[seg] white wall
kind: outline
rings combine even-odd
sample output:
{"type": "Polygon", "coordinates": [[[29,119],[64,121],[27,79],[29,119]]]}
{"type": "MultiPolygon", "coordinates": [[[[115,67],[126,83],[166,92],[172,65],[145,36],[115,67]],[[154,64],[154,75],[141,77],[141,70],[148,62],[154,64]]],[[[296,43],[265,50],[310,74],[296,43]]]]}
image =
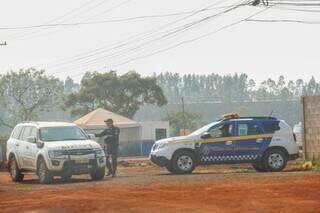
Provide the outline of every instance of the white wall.
{"type": "Polygon", "coordinates": [[[142,140],[154,140],[156,139],[155,130],[158,129],[166,129],[167,133],[167,138],[169,134],[169,122],[165,121],[149,121],[147,122],[140,122],[140,123],[142,130],[142,140]]]}

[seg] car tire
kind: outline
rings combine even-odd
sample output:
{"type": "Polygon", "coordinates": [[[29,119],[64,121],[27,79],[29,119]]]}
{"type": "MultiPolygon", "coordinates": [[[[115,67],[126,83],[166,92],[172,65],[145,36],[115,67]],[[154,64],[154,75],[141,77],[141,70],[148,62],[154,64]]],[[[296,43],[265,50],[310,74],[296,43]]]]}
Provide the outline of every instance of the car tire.
{"type": "Polygon", "coordinates": [[[22,182],[24,178],[24,174],[21,173],[21,171],[18,166],[15,156],[11,156],[9,160],[9,168],[8,166],[9,170],[10,176],[12,180],[12,181],[17,182],[22,182]]]}
{"type": "Polygon", "coordinates": [[[100,180],[104,179],[105,173],[105,167],[101,168],[97,170],[94,170],[96,171],[90,173],[91,179],[94,180],[100,180]]]}
{"type": "Polygon", "coordinates": [[[195,156],[192,152],[185,150],[181,150],[183,151],[177,151],[179,152],[175,153],[172,159],[172,173],[177,174],[188,174],[192,173],[195,168],[196,164],[196,160],[195,156]]]}
{"type": "Polygon", "coordinates": [[[39,179],[40,184],[48,184],[52,183],[53,177],[49,170],[48,170],[45,160],[41,157],[40,157],[38,162],[37,171],[37,172],[39,179]]]}
{"type": "Polygon", "coordinates": [[[174,173],[173,167],[171,163],[169,163],[169,164],[165,166],[167,170],[171,173],[174,173]]]}
{"type": "Polygon", "coordinates": [[[263,160],[262,160],[264,168],[266,168],[267,171],[275,172],[279,172],[283,170],[286,166],[287,162],[287,156],[285,152],[280,149],[273,149],[266,151],[266,152],[263,157],[263,160]]]}
{"type": "Polygon", "coordinates": [[[67,174],[69,175],[62,175],[61,177],[63,182],[70,182],[71,178],[72,178],[72,174],[67,174]]]}
{"type": "Polygon", "coordinates": [[[253,168],[258,172],[266,172],[267,171],[261,162],[257,162],[259,163],[252,163],[253,168]]]}

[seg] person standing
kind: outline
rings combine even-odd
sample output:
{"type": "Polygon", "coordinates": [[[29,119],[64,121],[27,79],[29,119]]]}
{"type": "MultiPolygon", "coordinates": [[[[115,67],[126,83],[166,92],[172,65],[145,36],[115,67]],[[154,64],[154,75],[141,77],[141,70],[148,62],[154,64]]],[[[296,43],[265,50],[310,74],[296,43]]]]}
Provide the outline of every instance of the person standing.
{"type": "Polygon", "coordinates": [[[104,121],[108,128],[99,134],[96,134],[96,137],[100,137],[105,136],[104,142],[105,142],[107,150],[106,151],[106,159],[107,157],[106,165],[108,169],[108,173],[107,176],[112,175],[112,177],[116,177],[117,165],[117,161],[119,146],[119,138],[120,130],[118,127],[114,126],[114,123],[112,119],[108,119],[104,121]]]}

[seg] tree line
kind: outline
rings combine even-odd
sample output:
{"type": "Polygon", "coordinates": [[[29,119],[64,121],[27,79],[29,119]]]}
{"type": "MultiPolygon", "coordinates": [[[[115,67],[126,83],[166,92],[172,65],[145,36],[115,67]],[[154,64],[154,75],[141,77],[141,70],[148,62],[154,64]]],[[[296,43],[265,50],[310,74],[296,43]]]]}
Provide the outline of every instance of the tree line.
{"type": "MultiPolygon", "coordinates": [[[[168,72],[157,75],[144,77],[132,70],[120,76],[116,71],[104,72],[87,72],[83,77],[80,83],[76,83],[72,78],[68,77],[64,81],[48,74],[43,70],[38,70],[32,68],[13,71],[0,75],[0,128],[6,127],[11,129],[16,124],[23,121],[33,120],[54,119],[52,116],[57,114],[70,115],[69,120],[79,117],[99,107],[109,110],[132,119],[139,110],[147,105],[162,109],[167,104],[179,104],[182,96],[187,104],[196,103],[219,103],[273,101],[280,100],[298,100],[301,95],[320,95],[320,84],[313,76],[308,82],[301,79],[295,81],[287,80],[281,75],[277,80],[268,79],[259,84],[245,74],[223,75],[216,74],[204,75],[189,74],[183,75],[168,72]]],[[[174,109],[164,115],[167,120],[179,122],[180,109],[174,109]]],[[[189,117],[195,117],[199,124],[200,117],[192,111],[189,117]]],[[[195,122],[189,121],[191,128],[196,128],[195,122]]]]}
{"type": "Polygon", "coordinates": [[[308,82],[301,79],[294,80],[287,80],[282,76],[275,80],[270,78],[258,84],[252,79],[245,74],[222,75],[216,74],[205,75],[187,74],[183,75],[167,72],[162,74],[156,75],[157,81],[159,85],[163,90],[165,95],[167,98],[169,103],[176,103],[180,101],[181,97],[185,98],[186,102],[192,103],[211,102],[227,103],[229,102],[262,101],[295,100],[304,95],[320,95],[320,82],[317,82],[313,76],[308,82]]]}

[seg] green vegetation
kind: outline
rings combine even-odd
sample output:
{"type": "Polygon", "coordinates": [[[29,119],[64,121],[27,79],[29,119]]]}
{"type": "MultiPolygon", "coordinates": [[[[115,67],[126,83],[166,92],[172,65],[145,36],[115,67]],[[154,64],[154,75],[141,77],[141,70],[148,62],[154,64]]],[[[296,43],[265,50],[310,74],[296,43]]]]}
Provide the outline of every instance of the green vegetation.
{"type": "Polygon", "coordinates": [[[172,111],[173,112],[168,112],[162,119],[162,120],[167,121],[169,121],[171,130],[171,135],[175,136],[180,135],[180,130],[183,129],[188,129],[192,131],[199,127],[199,126],[201,123],[201,117],[199,114],[186,111],[184,114],[180,111],[176,112],[172,111]]]}
{"type": "Polygon", "coordinates": [[[147,104],[162,106],[168,102],[167,101],[161,89],[157,84],[155,78],[149,77],[142,77],[136,72],[132,71],[120,76],[114,71],[109,71],[111,72],[101,73],[95,72],[86,74],[82,80],[80,90],[77,92],[70,94],[65,104],[67,108],[72,108],[71,115],[83,115],[99,107],[103,108],[130,118],[132,118],[142,105],[147,104]]]}
{"type": "Polygon", "coordinates": [[[37,119],[39,114],[48,110],[54,110],[61,103],[63,95],[63,83],[58,79],[51,76],[50,77],[45,75],[43,70],[36,70],[31,68],[29,69],[22,69],[17,72],[12,71],[4,75],[0,76],[0,106],[1,110],[0,121],[0,125],[9,128],[13,128],[17,122],[28,121],[35,119],[37,119]]]}

